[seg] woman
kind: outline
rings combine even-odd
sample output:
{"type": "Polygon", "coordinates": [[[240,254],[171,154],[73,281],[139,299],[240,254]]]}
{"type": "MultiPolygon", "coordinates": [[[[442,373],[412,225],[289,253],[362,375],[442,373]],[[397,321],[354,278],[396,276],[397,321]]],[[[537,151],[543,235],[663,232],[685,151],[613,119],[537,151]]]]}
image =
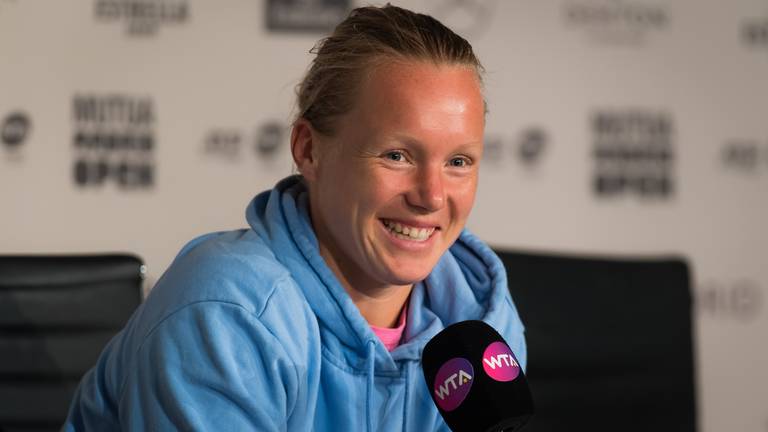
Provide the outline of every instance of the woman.
{"type": "Polygon", "coordinates": [[[412,431],[447,430],[431,399],[421,371],[420,354],[426,342],[449,323],[480,318],[500,330],[524,367],[525,351],[522,326],[508,292],[502,264],[487,246],[463,228],[474,201],[482,152],[485,109],[481,90],[480,65],[468,43],[432,18],[394,7],[356,9],[320,44],[311,67],[298,90],[299,113],[291,134],[291,150],[300,175],[289,177],[255,198],[246,210],[249,229],[203,236],[187,244],[122,332],[108,345],[95,367],[82,379],[64,430],[167,430],[412,431]]]}

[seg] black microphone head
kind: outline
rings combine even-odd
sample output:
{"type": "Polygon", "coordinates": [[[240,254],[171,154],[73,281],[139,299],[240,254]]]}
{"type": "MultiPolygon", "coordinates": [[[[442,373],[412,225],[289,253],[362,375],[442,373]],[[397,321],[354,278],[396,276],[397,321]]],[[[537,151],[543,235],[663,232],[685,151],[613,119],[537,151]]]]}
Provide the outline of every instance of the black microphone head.
{"type": "Polygon", "coordinates": [[[486,323],[472,320],[459,322],[447,327],[428,342],[422,354],[422,365],[425,378],[433,399],[448,426],[455,432],[483,431],[494,432],[519,430],[533,415],[533,403],[527,381],[514,354],[499,333],[486,323]]]}

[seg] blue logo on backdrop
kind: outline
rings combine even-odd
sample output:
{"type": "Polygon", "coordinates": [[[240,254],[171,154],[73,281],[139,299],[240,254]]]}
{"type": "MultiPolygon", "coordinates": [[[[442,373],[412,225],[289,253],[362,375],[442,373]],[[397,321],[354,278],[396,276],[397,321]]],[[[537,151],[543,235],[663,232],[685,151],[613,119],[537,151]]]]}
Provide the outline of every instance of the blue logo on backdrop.
{"type": "Polygon", "coordinates": [[[178,25],[186,22],[189,17],[189,7],[188,0],[95,0],[94,7],[94,14],[96,21],[107,23],[123,22],[127,34],[133,36],[154,36],[162,25],[178,25]]]}
{"type": "Polygon", "coordinates": [[[267,0],[265,4],[266,8],[265,14],[266,26],[269,31],[305,32],[330,32],[337,24],[343,20],[351,9],[351,0],[267,0]]]}
{"type": "Polygon", "coordinates": [[[673,176],[674,154],[672,147],[673,121],[667,113],[639,110],[620,110],[616,111],[600,111],[593,114],[592,127],[594,135],[594,152],[595,168],[593,185],[595,194],[600,197],[614,197],[629,194],[662,199],[669,198],[674,192],[674,180],[673,176]]]}
{"type": "Polygon", "coordinates": [[[124,189],[147,189],[154,185],[155,171],[154,154],[156,145],[154,132],[155,118],[153,101],[149,97],[124,95],[76,95],[73,99],[73,118],[74,124],[73,145],[75,152],[73,168],[73,178],[76,185],[81,188],[102,186],[109,181],[124,189]]]}
{"type": "Polygon", "coordinates": [[[619,45],[640,45],[644,43],[649,33],[664,30],[669,26],[670,18],[666,9],[660,5],[649,4],[648,2],[635,0],[569,0],[563,3],[563,16],[566,24],[571,27],[581,29],[586,32],[587,36],[595,42],[619,45]]]}

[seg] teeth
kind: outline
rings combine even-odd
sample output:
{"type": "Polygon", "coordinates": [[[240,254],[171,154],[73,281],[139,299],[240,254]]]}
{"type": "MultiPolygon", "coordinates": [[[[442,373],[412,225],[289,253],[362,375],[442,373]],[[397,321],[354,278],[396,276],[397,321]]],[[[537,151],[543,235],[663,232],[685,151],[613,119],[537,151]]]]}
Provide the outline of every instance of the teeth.
{"type": "Polygon", "coordinates": [[[399,238],[420,241],[424,241],[428,239],[436,228],[420,228],[405,226],[399,223],[388,221],[384,221],[385,226],[387,226],[393,234],[399,238]]]}

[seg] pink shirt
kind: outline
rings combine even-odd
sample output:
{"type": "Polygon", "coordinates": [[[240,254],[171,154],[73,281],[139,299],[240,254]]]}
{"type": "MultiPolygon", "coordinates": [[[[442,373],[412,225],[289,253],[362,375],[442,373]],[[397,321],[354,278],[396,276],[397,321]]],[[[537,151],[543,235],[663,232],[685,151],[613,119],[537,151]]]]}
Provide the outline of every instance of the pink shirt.
{"type": "Polygon", "coordinates": [[[400,316],[398,326],[394,328],[381,327],[370,325],[371,329],[380,339],[388,351],[391,351],[399,346],[406,323],[407,305],[403,309],[400,316]]]}

